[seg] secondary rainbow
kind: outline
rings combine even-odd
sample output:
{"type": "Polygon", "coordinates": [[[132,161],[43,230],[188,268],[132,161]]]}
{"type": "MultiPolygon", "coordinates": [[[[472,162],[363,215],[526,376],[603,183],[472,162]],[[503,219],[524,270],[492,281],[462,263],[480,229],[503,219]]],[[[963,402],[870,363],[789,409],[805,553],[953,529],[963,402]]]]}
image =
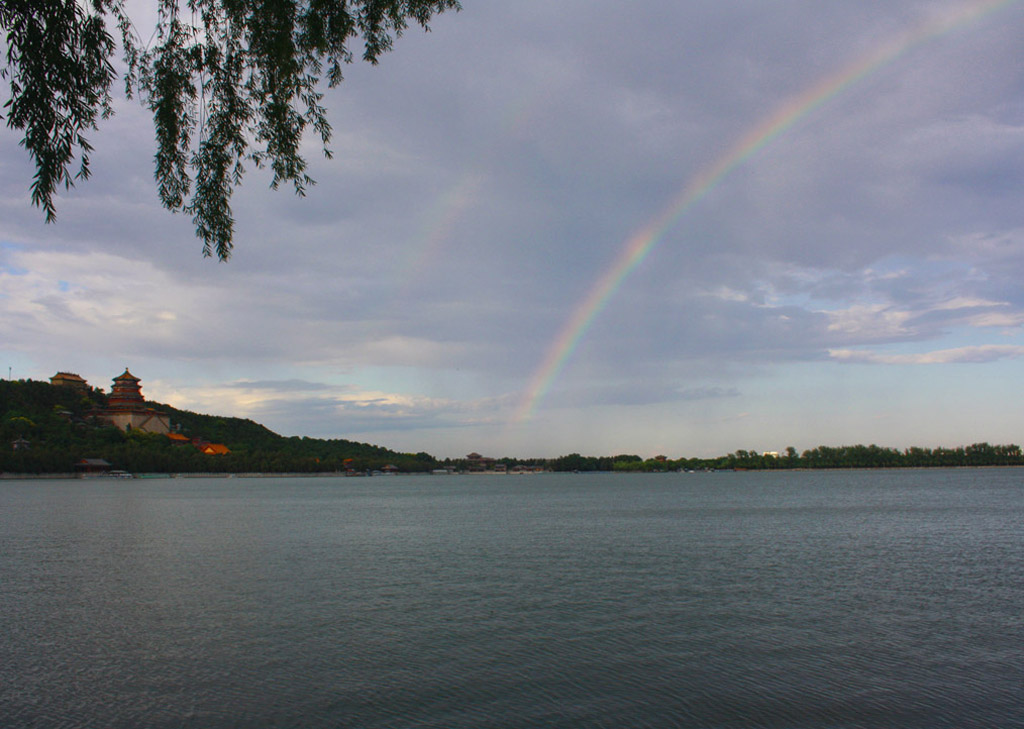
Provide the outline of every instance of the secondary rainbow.
{"type": "Polygon", "coordinates": [[[498,140],[519,135],[529,124],[544,103],[555,95],[557,88],[553,81],[549,80],[518,97],[504,108],[501,122],[498,126],[498,133],[477,150],[455,184],[441,192],[428,212],[425,225],[404,257],[406,261],[400,270],[399,281],[401,286],[406,287],[440,259],[442,250],[457,226],[473,208],[487,182],[493,163],[493,154],[498,140]]]}
{"type": "Polygon", "coordinates": [[[658,214],[630,237],[617,257],[577,305],[551,345],[531,381],[511,422],[522,422],[530,417],[596,318],[632,271],[644,260],[657,244],[688,210],[717,186],[725,177],[801,119],[850,87],[914,47],[1003,8],[1015,4],[1021,0],[984,0],[970,3],[933,19],[883,44],[838,72],[824,78],[810,88],[782,105],[772,114],[738,140],[724,156],[690,180],[658,214]]]}

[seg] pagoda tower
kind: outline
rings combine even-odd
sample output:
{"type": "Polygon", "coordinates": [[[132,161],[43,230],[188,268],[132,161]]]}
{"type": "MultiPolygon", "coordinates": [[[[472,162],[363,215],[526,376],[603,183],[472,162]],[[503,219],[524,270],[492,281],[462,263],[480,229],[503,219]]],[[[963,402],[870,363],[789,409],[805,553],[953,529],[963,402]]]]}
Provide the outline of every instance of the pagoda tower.
{"type": "Polygon", "coordinates": [[[108,399],[108,410],[140,410],[145,409],[144,398],[141,392],[140,379],[132,375],[126,366],[124,373],[114,379],[112,391],[108,399]]]}
{"type": "Polygon", "coordinates": [[[170,420],[168,415],[157,411],[147,406],[141,391],[140,379],[131,374],[126,366],[124,373],[114,379],[111,393],[107,399],[107,408],[99,413],[100,417],[124,431],[139,430],[146,432],[166,434],[170,433],[170,420]]]}

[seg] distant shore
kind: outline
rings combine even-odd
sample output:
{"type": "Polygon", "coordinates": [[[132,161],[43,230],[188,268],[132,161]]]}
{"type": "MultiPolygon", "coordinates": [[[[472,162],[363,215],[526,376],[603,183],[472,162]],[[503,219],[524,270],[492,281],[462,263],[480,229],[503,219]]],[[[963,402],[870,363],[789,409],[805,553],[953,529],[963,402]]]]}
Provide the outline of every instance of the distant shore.
{"type": "MultiPolygon", "coordinates": [[[[438,476],[429,472],[418,472],[368,475],[363,473],[354,474],[342,472],[247,472],[238,473],[216,472],[186,472],[182,473],[147,473],[124,476],[102,474],[56,473],[39,474],[29,473],[0,473],[0,481],[39,480],[77,480],[88,481],[193,479],[206,478],[212,479],[321,478],[384,478],[418,476],[438,476]]],[[[750,473],[838,471],[877,471],[995,469],[1008,469],[1024,467],[1020,464],[903,466],[879,466],[805,467],[762,469],[730,468],[686,471],[675,470],[665,471],[626,470],[600,471],[579,471],[574,473],[595,474],[642,474],[661,475],[673,473],[684,475],[696,475],[722,473],[750,473]]],[[[475,475],[521,475],[514,473],[484,472],[452,472],[448,476],[475,475]]],[[[571,473],[570,471],[534,471],[530,475],[546,473],[571,473]]]]}

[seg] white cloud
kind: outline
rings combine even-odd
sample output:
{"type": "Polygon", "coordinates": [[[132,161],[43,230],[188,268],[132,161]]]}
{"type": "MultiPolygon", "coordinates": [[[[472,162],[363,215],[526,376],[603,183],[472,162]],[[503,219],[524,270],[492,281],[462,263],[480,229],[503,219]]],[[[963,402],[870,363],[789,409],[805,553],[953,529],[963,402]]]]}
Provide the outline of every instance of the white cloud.
{"type": "Polygon", "coordinates": [[[960,296],[936,304],[933,308],[939,311],[953,311],[969,309],[1000,307],[1008,306],[1007,302],[1000,302],[979,298],[960,296]]]}
{"type": "Polygon", "coordinates": [[[908,325],[913,316],[912,312],[898,310],[886,305],[864,305],[858,304],[843,310],[823,311],[829,318],[828,331],[836,335],[859,340],[880,340],[898,338],[909,338],[913,333],[908,325]]]}
{"type": "Polygon", "coordinates": [[[167,402],[181,409],[251,418],[287,434],[318,435],[325,436],[343,431],[451,427],[502,423],[501,414],[515,405],[510,398],[483,398],[458,400],[424,396],[416,393],[388,391],[364,387],[354,383],[335,384],[297,380],[272,381],[242,380],[220,384],[185,384],[156,380],[145,383],[149,399],[167,402]]]}
{"type": "Polygon", "coordinates": [[[994,327],[1010,329],[1021,327],[1024,323],[1024,312],[991,312],[989,313],[984,313],[974,316],[969,319],[969,325],[977,327],[994,327]]]}
{"type": "Polygon", "coordinates": [[[1024,356],[1024,346],[1008,345],[981,345],[955,348],[922,353],[906,354],[886,354],[864,350],[837,349],[829,350],[829,356],[838,361],[852,363],[899,365],[975,364],[992,362],[1003,359],[1014,359],[1024,356]]]}
{"type": "MultiPolygon", "coordinates": [[[[325,96],[334,130],[335,161],[320,160],[315,139],[305,147],[317,184],[302,201],[287,191],[268,192],[266,172],[251,170],[233,201],[238,227],[235,257],[226,266],[201,259],[190,221],[158,207],[152,175],[153,133],[145,111],[125,102],[95,136],[94,177],[60,196],[56,226],[27,204],[31,169],[13,131],[0,131],[0,353],[41,377],[66,366],[113,376],[128,362],[151,394],[181,407],[269,419],[282,431],[320,435],[385,432],[461,454],[477,447],[475,428],[498,432],[579,303],[629,240],[693,179],[763,126],[781,106],[926,20],[934,7],[911,0],[867,6],[858,0],[812,3],[569,3],[475,3],[434,23],[432,34],[409,31],[376,67],[352,65],[342,86],[325,96]]],[[[759,145],[660,235],[649,255],[611,293],[566,357],[530,427],[516,433],[518,448],[588,450],[584,436],[634,452],[679,430],[699,438],[728,439],[727,427],[705,436],[696,426],[744,410],[744,437],[778,418],[815,432],[835,415],[827,397],[811,412],[800,395],[804,378],[818,377],[822,392],[837,392],[856,369],[835,367],[836,362],[878,362],[977,365],[1018,356],[1006,339],[1024,326],[1024,235],[1019,214],[1024,182],[1024,118],[1018,33],[1024,5],[1011,3],[953,32],[931,38],[827,98],[759,145]],[[859,349],[882,345],[935,349],[926,355],[898,355],[859,349]],[[761,413],[750,402],[772,397],[761,413]]],[[[888,400],[861,390],[865,406],[886,412],[888,400]]],[[[922,399],[940,403],[950,390],[930,383],[922,399]]],[[[723,451],[751,445],[722,441],[723,451]]]]}

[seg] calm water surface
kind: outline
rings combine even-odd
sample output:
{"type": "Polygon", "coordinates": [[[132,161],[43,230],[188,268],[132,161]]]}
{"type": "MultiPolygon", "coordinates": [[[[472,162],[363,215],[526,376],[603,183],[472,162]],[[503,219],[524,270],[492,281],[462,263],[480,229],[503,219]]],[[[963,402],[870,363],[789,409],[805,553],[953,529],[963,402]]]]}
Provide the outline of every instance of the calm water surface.
{"type": "Polygon", "coordinates": [[[413,477],[358,479],[185,479],[142,481],[0,481],[0,727],[190,727],[484,728],[491,727],[921,727],[1024,727],[1024,469],[936,471],[413,477]]]}

